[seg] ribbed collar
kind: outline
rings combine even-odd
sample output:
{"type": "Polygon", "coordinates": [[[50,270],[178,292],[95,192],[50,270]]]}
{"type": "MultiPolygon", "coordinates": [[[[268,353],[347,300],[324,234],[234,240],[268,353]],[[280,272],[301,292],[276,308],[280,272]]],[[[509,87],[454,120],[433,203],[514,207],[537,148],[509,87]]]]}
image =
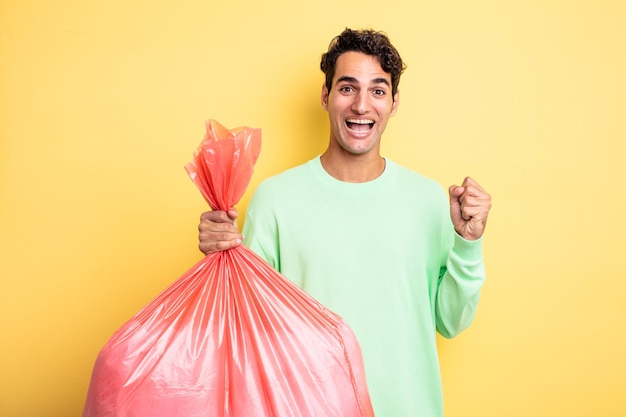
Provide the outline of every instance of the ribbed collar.
{"type": "Polygon", "coordinates": [[[316,157],[307,163],[307,168],[316,180],[324,186],[339,194],[350,196],[363,196],[382,191],[389,187],[394,178],[396,177],[399,171],[399,166],[385,157],[386,163],[385,169],[381,175],[373,180],[361,183],[344,182],[336,179],[327,173],[324,169],[321,162],[320,156],[316,157]]]}

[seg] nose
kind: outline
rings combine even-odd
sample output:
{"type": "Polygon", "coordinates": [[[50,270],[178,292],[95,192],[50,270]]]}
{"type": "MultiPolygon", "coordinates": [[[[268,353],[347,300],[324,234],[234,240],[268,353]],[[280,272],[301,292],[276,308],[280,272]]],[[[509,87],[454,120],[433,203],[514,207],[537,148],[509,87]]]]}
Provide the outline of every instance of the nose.
{"type": "Polygon", "coordinates": [[[352,104],[352,109],[355,113],[360,114],[364,114],[367,112],[368,104],[367,98],[367,93],[365,90],[361,90],[354,96],[354,100],[352,104]]]}

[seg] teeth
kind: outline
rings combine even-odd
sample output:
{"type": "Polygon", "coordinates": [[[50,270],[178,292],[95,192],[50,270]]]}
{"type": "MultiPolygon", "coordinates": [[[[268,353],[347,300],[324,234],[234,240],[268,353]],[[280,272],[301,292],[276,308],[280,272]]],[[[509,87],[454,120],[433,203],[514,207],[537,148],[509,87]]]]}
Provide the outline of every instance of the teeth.
{"type": "Polygon", "coordinates": [[[371,124],[374,122],[370,120],[360,119],[347,119],[348,124],[349,123],[358,124],[371,124]]]}

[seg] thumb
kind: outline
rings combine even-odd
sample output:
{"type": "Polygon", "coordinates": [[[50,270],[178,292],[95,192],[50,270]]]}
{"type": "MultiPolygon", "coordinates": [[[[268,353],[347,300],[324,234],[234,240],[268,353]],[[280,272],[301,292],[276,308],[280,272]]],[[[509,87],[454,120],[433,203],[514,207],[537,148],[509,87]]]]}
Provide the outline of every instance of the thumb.
{"type": "Polygon", "coordinates": [[[465,187],[456,185],[451,185],[449,188],[450,203],[452,204],[456,204],[460,205],[460,201],[459,199],[462,194],[463,194],[465,187]]]}
{"type": "Polygon", "coordinates": [[[450,206],[450,213],[452,222],[455,227],[456,228],[463,224],[464,220],[462,217],[461,204],[460,197],[463,193],[466,187],[455,185],[449,186],[450,206]]]}

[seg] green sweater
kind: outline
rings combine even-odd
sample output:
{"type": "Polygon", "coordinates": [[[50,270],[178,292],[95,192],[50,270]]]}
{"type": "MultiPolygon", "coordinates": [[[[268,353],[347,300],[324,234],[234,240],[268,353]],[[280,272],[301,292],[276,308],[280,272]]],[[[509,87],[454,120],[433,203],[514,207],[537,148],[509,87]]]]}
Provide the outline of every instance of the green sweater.
{"type": "Polygon", "coordinates": [[[327,307],[343,317],[355,333],[363,351],[367,381],[376,417],[443,416],[443,402],[435,331],[446,337],[453,337],[467,327],[474,317],[484,276],[481,240],[468,242],[456,234],[450,221],[449,204],[446,194],[436,182],[387,160],[385,172],[375,180],[364,183],[349,183],[338,181],[325,172],[318,157],[309,162],[266,180],[258,186],[248,208],[244,227],[245,243],[284,275],[327,307]]]}

